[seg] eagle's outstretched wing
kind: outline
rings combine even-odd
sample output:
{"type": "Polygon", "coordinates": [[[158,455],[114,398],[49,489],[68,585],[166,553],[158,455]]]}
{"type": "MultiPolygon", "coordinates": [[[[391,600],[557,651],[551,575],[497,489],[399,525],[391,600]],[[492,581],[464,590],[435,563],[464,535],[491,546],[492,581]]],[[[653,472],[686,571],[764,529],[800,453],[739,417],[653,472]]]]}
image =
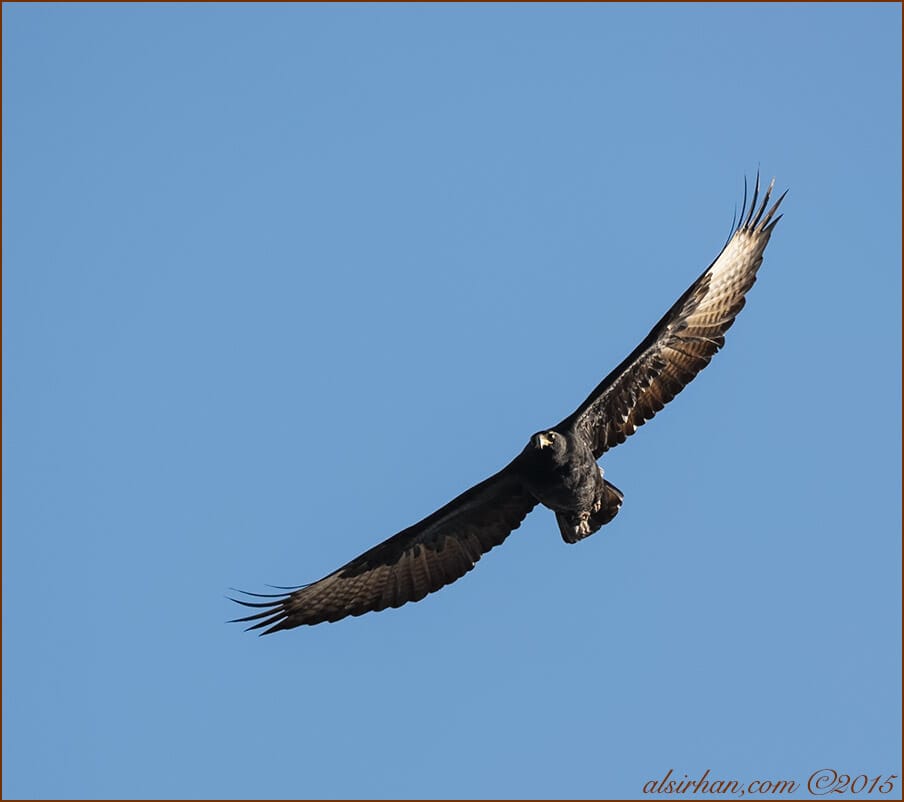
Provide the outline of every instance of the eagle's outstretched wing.
{"type": "Polygon", "coordinates": [[[636,349],[599,384],[575,412],[554,428],[561,431],[573,428],[590,444],[597,459],[609,449],[621,443],[684,388],[707,364],[724,343],[724,335],[744,305],[746,293],[753,284],[771,233],[781,216],[773,217],[785,193],[766,211],[774,183],[770,183],[758,208],[759,175],[749,209],[746,203],[746,189],[739,224],[717,258],[677,301],[636,349]]]}
{"type": "Polygon", "coordinates": [[[521,486],[516,470],[511,465],[470,489],[420,522],[396,534],[322,579],[288,594],[276,594],[267,602],[235,601],[246,606],[263,608],[261,612],[234,621],[257,621],[249,629],[268,627],[263,634],[307,624],[330,622],[415,601],[456,580],[472,569],[482,555],[501,543],[523,520],[538,502],[521,486]]]}

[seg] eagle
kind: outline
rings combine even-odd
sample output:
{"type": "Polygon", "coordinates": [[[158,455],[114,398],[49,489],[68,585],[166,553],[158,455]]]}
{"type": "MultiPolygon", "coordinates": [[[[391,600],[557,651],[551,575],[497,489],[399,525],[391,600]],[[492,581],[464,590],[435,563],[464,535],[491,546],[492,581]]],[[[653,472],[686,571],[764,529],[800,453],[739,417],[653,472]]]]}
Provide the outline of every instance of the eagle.
{"type": "Polygon", "coordinates": [[[563,540],[572,545],[593,534],[618,515],[624,494],[606,479],[597,461],[653,417],[701,371],[724,345],[724,336],[745,304],[745,295],[753,285],[772,232],[782,215],[775,216],[786,192],[769,207],[774,178],[760,199],[759,173],[748,207],[746,182],[740,216],[720,254],[672,306],[638,346],[604,378],[574,412],[554,426],[532,435],[523,449],[506,467],[468,490],[422,520],[392,536],[316,582],[274,594],[240,593],[266,601],[232,600],[258,611],[232,621],[249,623],[248,630],[262,629],[262,634],[342,619],[418,601],[468,573],[484,554],[502,543],[539,503],[553,511],[563,540]]]}

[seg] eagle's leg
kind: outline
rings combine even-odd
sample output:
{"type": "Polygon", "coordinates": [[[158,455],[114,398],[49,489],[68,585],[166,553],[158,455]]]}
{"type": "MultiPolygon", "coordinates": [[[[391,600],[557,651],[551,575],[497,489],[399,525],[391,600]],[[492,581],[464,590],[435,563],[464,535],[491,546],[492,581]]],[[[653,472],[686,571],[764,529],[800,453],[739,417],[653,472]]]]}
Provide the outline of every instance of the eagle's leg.
{"type": "MultiPolygon", "coordinates": [[[[623,495],[619,489],[607,481],[602,479],[601,492],[591,511],[569,512],[556,512],[556,518],[562,536],[566,543],[574,543],[585,538],[599,530],[603,526],[611,521],[617,515],[623,500],[623,495]]],[[[600,477],[604,473],[600,468],[600,477]]]]}
{"type": "Polygon", "coordinates": [[[601,466],[597,465],[599,472],[600,479],[602,482],[603,488],[603,492],[599,494],[599,496],[592,509],[592,513],[597,513],[603,505],[606,496],[605,491],[604,469],[601,466]]]}

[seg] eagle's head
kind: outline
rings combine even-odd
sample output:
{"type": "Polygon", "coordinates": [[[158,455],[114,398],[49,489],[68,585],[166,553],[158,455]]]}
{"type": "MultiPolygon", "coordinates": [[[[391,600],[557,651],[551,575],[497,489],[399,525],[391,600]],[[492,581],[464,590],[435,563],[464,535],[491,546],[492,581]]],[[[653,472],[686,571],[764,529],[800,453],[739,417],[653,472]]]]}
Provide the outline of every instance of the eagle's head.
{"type": "Polygon", "coordinates": [[[567,449],[567,439],[560,433],[551,430],[535,433],[530,440],[530,445],[534,451],[553,456],[562,455],[567,449]]]}

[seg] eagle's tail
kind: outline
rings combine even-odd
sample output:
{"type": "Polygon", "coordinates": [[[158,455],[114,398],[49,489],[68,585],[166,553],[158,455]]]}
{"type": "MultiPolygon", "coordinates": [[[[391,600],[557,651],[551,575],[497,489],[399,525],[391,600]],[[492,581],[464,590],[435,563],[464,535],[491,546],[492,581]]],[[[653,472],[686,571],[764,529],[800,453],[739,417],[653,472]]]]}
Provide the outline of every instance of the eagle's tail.
{"type": "Polygon", "coordinates": [[[557,512],[556,517],[562,537],[567,544],[575,543],[593,534],[615,517],[619,510],[623,501],[623,493],[616,487],[604,479],[604,498],[599,510],[585,518],[579,515],[557,512]]]}

